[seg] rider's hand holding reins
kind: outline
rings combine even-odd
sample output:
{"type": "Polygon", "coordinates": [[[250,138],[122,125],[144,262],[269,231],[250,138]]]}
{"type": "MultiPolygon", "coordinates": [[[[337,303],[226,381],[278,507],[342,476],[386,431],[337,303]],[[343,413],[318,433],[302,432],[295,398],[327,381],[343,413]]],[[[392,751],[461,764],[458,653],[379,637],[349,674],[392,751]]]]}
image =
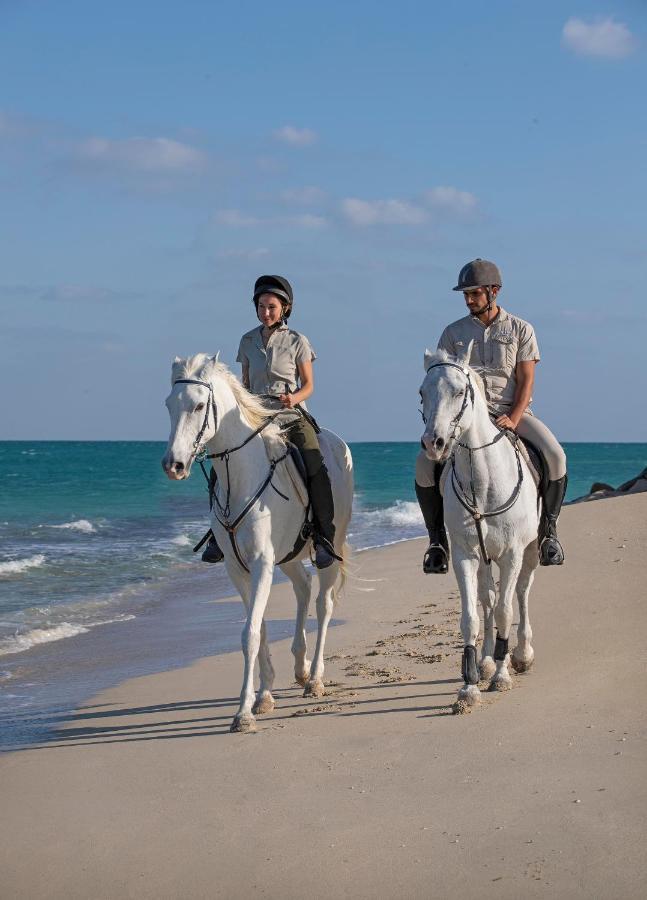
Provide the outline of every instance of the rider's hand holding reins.
{"type": "Polygon", "coordinates": [[[500,428],[509,429],[515,431],[517,426],[518,422],[514,422],[509,416],[505,415],[501,415],[495,420],[495,424],[500,428]]]}

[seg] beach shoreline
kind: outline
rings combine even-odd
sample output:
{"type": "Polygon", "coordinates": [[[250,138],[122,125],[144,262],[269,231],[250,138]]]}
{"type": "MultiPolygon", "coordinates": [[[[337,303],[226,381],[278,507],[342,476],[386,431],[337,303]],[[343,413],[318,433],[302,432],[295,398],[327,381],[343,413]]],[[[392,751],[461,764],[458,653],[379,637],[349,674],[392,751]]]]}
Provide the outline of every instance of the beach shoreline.
{"type": "MultiPolygon", "coordinates": [[[[229,735],[242,675],[241,651],[200,659],[187,667],[127,680],[61,717],[51,741],[0,757],[0,790],[4,803],[0,856],[4,887],[10,897],[246,897],[255,892],[270,897],[416,897],[491,896],[638,897],[644,893],[647,866],[640,851],[644,833],[647,713],[634,684],[645,651],[629,637],[643,632],[647,496],[637,495],[566,507],[560,523],[568,558],[562,569],[539,570],[530,598],[537,665],[506,694],[484,695],[482,706],[466,717],[450,715],[460,678],[459,600],[454,575],[426,578],[419,572],[423,541],[415,539],[359,554],[337,613],[343,624],[328,633],[326,671],[327,697],[305,701],[292,679],[288,637],[272,643],[278,707],[259,721],[256,735],[229,735]]],[[[283,621],[293,617],[294,604],[287,585],[274,586],[267,616],[283,621]]]]}

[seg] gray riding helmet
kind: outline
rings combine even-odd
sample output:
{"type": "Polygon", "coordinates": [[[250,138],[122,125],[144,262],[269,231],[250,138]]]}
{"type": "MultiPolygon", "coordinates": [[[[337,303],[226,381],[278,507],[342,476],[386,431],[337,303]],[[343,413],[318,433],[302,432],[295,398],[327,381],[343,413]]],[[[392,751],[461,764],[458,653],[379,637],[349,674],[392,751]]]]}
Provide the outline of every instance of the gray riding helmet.
{"type": "Polygon", "coordinates": [[[501,288],[502,284],[502,279],[501,274],[496,264],[490,261],[479,258],[467,263],[460,271],[458,278],[458,283],[452,290],[462,292],[472,290],[481,287],[487,287],[495,285],[501,288]]]}

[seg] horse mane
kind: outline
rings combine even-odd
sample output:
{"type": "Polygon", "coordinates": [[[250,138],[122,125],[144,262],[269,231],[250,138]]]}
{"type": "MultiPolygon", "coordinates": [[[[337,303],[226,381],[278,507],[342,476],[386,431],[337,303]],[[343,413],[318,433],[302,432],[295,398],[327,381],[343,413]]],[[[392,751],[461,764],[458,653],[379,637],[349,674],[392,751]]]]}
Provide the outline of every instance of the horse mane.
{"type": "MultiPolygon", "coordinates": [[[[199,353],[186,359],[176,358],[172,365],[172,383],[179,379],[186,378],[192,378],[204,381],[210,381],[215,377],[220,377],[227,383],[232,392],[243,417],[247,424],[254,429],[260,428],[269,416],[277,411],[268,406],[257,396],[248,391],[226,365],[215,357],[211,357],[205,353],[199,353]]],[[[270,424],[263,431],[263,437],[285,443],[278,425],[270,424]]]]}
{"type": "Polygon", "coordinates": [[[474,381],[475,384],[484,401],[486,400],[485,386],[482,378],[478,372],[473,368],[465,363],[460,359],[452,355],[443,349],[439,349],[434,352],[425,354],[425,370],[427,371],[432,364],[436,363],[451,362],[467,368],[474,381]]]}

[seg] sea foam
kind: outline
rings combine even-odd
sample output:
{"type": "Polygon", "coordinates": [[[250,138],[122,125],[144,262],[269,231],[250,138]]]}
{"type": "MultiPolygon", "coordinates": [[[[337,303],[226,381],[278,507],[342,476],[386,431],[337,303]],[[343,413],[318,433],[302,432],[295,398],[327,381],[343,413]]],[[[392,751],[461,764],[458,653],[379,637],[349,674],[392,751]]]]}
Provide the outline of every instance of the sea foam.
{"type": "Polygon", "coordinates": [[[51,525],[50,527],[54,528],[79,531],[85,533],[94,533],[98,530],[91,522],[85,519],[80,519],[74,521],[57,525],[51,525]]]}
{"type": "Polygon", "coordinates": [[[38,567],[44,564],[46,557],[42,554],[37,554],[33,556],[15,560],[8,560],[0,563],[0,575],[12,575],[19,574],[28,569],[38,567]]]}
{"type": "Polygon", "coordinates": [[[422,516],[418,503],[410,501],[397,500],[392,506],[373,510],[358,510],[353,517],[376,526],[380,525],[409,526],[417,526],[423,524],[422,516]]]}
{"type": "Polygon", "coordinates": [[[58,641],[86,633],[92,628],[104,625],[129,621],[137,617],[132,614],[122,614],[115,617],[83,625],[67,622],[63,622],[52,627],[34,628],[22,634],[17,634],[0,641],[0,656],[23,652],[37,645],[58,641]]]}

